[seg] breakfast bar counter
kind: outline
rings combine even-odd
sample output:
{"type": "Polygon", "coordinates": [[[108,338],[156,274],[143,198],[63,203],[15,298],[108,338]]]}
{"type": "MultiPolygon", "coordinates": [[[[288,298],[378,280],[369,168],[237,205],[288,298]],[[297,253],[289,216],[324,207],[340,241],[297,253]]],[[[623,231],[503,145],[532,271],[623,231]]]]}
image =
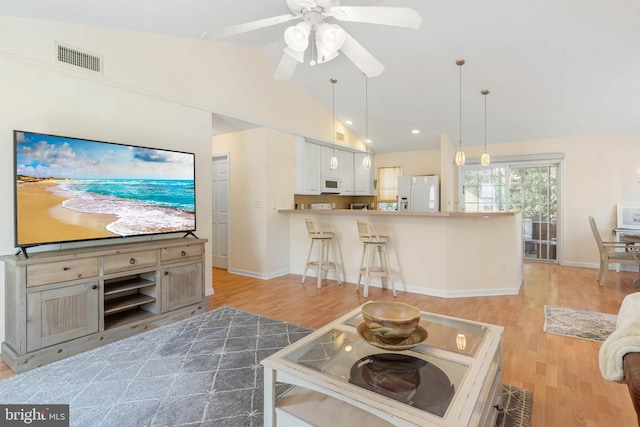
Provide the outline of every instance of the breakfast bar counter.
{"type": "MultiPolygon", "coordinates": [[[[342,264],[348,283],[357,283],[362,250],[362,244],[358,237],[356,219],[368,220],[374,224],[379,234],[390,236],[388,250],[393,279],[397,290],[442,297],[457,297],[517,294],[523,278],[522,235],[522,215],[520,211],[481,213],[449,212],[410,212],[363,210],[312,209],[308,210],[279,210],[280,214],[289,214],[290,263],[290,273],[303,275],[309,244],[309,239],[305,224],[305,218],[315,218],[324,230],[334,232],[337,240],[338,252],[338,262],[342,264]]],[[[380,280],[373,279],[369,284],[373,287],[381,287],[380,280]]],[[[331,272],[328,279],[338,279],[331,272]]]]}

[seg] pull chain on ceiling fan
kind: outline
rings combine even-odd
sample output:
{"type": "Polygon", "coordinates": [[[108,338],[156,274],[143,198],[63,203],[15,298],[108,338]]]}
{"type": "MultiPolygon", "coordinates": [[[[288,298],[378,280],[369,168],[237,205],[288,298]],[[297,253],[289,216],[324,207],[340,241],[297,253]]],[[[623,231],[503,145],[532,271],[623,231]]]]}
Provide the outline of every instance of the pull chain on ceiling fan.
{"type": "Polygon", "coordinates": [[[284,80],[292,78],[298,63],[305,63],[305,54],[310,44],[312,44],[312,55],[310,65],[321,64],[335,59],[341,52],[349,59],[368,77],[379,76],[384,70],[384,66],[378,60],[339,25],[326,22],[329,17],[339,21],[377,24],[415,29],[420,28],[422,17],[414,10],[409,8],[393,7],[376,7],[340,6],[340,0],[285,0],[292,13],[259,20],[204,33],[201,38],[211,40],[225,38],[284,23],[297,19],[302,21],[285,29],[284,36],[286,47],[274,75],[275,80],[284,80]]]}

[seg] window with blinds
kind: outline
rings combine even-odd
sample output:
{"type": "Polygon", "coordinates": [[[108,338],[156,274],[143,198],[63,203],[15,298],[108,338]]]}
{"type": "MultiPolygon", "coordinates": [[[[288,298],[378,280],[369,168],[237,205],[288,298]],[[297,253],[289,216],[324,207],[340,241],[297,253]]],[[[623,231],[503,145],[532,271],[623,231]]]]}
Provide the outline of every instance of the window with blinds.
{"type": "Polygon", "coordinates": [[[401,176],[401,166],[395,166],[393,167],[379,167],[377,170],[377,194],[378,202],[397,202],[398,190],[398,177],[401,176]]]}

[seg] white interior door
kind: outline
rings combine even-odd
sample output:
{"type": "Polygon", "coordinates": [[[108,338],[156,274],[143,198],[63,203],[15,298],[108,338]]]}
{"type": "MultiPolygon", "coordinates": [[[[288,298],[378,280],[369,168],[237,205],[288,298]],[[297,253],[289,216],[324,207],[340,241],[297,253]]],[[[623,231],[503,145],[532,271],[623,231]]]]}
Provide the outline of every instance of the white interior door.
{"type": "Polygon", "coordinates": [[[229,156],[227,154],[213,157],[212,180],[212,263],[213,267],[219,268],[228,269],[229,228],[229,202],[230,187],[229,156]]]}

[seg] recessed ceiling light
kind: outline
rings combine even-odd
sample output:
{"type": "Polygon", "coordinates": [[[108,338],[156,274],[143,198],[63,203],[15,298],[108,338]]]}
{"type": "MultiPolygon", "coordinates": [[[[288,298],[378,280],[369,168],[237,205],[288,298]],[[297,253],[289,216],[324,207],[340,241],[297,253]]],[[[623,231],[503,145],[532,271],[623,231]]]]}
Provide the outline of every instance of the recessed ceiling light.
{"type": "Polygon", "coordinates": [[[420,130],[416,129],[415,129],[410,132],[415,135],[416,135],[420,134],[420,130]]]}
{"type": "Polygon", "coordinates": [[[344,122],[348,125],[352,125],[353,123],[353,121],[351,120],[347,120],[344,122]]]}
{"type": "Polygon", "coordinates": [[[366,139],[365,142],[369,144],[373,143],[372,142],[372,140],[370,139],[366,139]]]}

